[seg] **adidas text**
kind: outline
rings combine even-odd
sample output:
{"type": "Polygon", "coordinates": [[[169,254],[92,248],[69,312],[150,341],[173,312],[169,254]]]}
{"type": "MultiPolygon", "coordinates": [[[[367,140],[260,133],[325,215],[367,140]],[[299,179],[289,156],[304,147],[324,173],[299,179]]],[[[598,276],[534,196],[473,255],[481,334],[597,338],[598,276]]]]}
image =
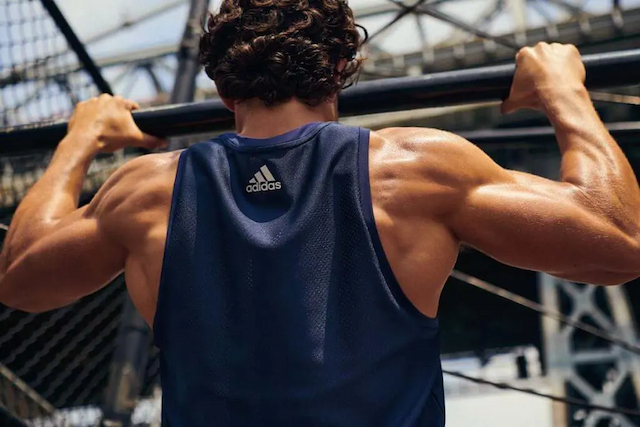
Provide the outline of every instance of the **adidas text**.
{"type": "Polygon", "coordinates": [[[264,182],[266,183],[261,183],[251,184],[247,185],[246,190],[246,191],[250,193],[253,192],[268,191],[272,191],[281,189],[281,183],[279,182],[270,182],[268,183],[264,182]]]}
{"type": "Polygon", "coordinates": [[[283,187],[280,181],[276,181],[274,177],[266,165],[263,165],[260,169],[249,182],[245,189],[249,193],[267,191],[272,191],[279,190],[283,187]]]}

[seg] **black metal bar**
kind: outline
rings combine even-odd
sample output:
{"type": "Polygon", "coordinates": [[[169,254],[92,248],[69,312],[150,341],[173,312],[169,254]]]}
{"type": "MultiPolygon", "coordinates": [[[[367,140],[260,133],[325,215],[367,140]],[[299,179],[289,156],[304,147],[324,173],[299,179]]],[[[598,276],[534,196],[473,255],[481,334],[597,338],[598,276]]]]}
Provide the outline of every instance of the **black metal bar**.
{"type": "MultiPolygon", "coordinates": [[[[507,143],[515,146],[519,144],[556,144],[555,133],[553,127],[527,127],[523,128],[493,129],[459,132],[460,136],[464,137],[475,144],[480,145],[486,148],[491,145],[502,146],[507,143]]],[[[608,130],[620,145],[640,144],[640,122],[617,122],[617,123],[607,123],[608,130]]]]}
{"type": "Polygon", "coordinates": [[[91,76],[98,89],[103,93],[113,94],[109,85],[101,74],[100,70],[86,50],[83,44],[79,39],[53,0],[41,0],[42,5],[46,8],[52,18],[64,36],[68,43],[84,66],[87,71],[91,76]]]}
{"type": "Polygon", "coordinates": [[[11,413],[2,407],[0,405],[0,425],[7,427],[28,427],[25,423],[19,419],[11,415],[11,413]]]}
{"type": "Polygon", "coordinates": [[[200,68],[200,64],[198,60],[199,46],[199,40],[203,21],[209,5],[209,0],[191,0],[191,4],[189,14],[180,46],[177,54],[178,64],[174,86],[170,100],[171,103],[183,103],[193,101],[195,93],[195,80],[200,68]]]}
{"type": "Polygon", "coordinates": [[[419,0],[411,6],[407,6],[401,3],[398,5],[402,6],[402,10],[396,14],[394,18],[373,34],[367,39],[367,42],[371,42],[381,34],[385,32],[403,18],[417,10],[426,0],[419,0]]]}
{"type": "MultiPolygon", "coordinates": [[[[174,85],[170,99],[171,104],[193,102],[196,89],[196,79],[201,67],[198,57],[199,53],[199,41],[209,4],[209,0],[191,0],[191,4],[181,43],[177,54],[178,64],[174,85]]],[[[169,149],[173,150],[177,149],[184,148],[184,142],[179,139],[175,139],[170,142],[169,149]]]]}
{"type": "MultiPolygon", "coordinates": [[[[405,77],[364,82],[344,91],[339,100],[339,110],[342,115],[347,116],[453,105],[502,100],[507,96],[515,69],[514,63],[496,66],[446,72],[416,77],[405,77]]],[[[233,125],[233,116],[219,100],[198,103],[166,106],[134,112],[134,119],[143,131],[160,136],[172,136],[230,129],[233,125]]],[[[587,87],[594,89],[616,86],[640,84],[640,49],[582,56],[587,70],[587,87]]],[[[66,133],[67,122],[64,121],[44,126],[37,125],[17,128],[10,128],[0,131],[0,154],[5,154],[54,148],[66,133]]]]}
{"type": "Polygon", "coordinates": [[[165,90],[162,84],[158,78],[155,72],[151,63],[141,64],[140,68],[146,72],[152,83],[158,95],[163,94],[165,90]]]}
{"type": "Polygon", "coordinates": [[[121,323],[118,335],[118,342],[111,366],[109,383],[106,393],[105,402],[102,408],[103,416],[100,425],[104,427],[120,426],[131,427],[131,417],[140,394],[142,390],[148,358],[149,340],[149,329],[127,294],[125,298],[121,323]]]}

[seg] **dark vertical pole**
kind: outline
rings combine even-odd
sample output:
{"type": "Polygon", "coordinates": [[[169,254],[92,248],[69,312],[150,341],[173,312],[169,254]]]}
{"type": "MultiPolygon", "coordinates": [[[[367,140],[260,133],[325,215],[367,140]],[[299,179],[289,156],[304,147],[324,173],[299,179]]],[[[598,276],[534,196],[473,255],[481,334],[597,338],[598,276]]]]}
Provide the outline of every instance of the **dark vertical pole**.
{"type": "Polygon", "coordinates": [[[178,64],[176,77],[173,90],[171,97],[171,104],[179,103],[192,102],[195,94],[195,80],[197,75],[200,70],[200,65],[198,60],[199,46],[199,41],[204,21],[210,0],[192,0],[188,18],[182,40],[177,54],[178,64]]]}
{"type": "Polygon", "coordinates": [[[42,5],[48,12],[64,36],[72,50],[74,51],[86,70],[91,76],[95,84],[102,93],[113,94],[109,85],[102,75],[99,68],[88,53],[83,44],[78,38],[58,7],[53,0],[41,0],[42,5]]]}
{"type": "Polygon", "coordinates": [[[6,410],[2,407],[0,407],[0,425],[7,427],[27,427],[27,424],[18,419],[11,415],[9,411],[6,410]]]}
{"type": "MultiPolygon", "coordinates": [[[[178,104],[190,102],[194,100],[196,85],[196,77],[200,70],[200,64],[198,59],[199,49],[199,41],[209,4],[209,0],[191,0],[191,4],[189,14],[180,47],[177,53],[178,65],[173,89],[170,100],[171,104],[178,104]]],[[[169,148],[174,150],[182,148],[182,141],[175,137],[170,143],[169,148]]]]}
{"type": "MultiPolygon", "coordinates": [[[[111,367],[109,382],[103,407],[103,417],[101,427],[129,427],[131,423],[131,417],[137,400],[142,390],[148,358],[149,334],[149,328],[138,312],[131,300],[127,295],[123,304],[122,322],[119,329],[117,345],[111,367]]],[[[121,277],[118,281],[123,284],[125,280],[121,277]]]]}

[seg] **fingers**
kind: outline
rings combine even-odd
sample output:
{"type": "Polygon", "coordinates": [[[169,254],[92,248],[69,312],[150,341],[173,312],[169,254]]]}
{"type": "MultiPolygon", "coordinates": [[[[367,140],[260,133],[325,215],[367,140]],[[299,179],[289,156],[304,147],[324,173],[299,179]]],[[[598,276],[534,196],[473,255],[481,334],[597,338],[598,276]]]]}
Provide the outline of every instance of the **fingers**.
{"type": "Polygon", "coordinates": [[[130,111],[141,109],[138,103],[132,100],[124,98],[118,95],[114,96],[107,94],[101,94],[100,96],[91,98],[78,104],[80,106],[90,103],[94,103],[99,102],[106,104],[112,104],[126,109],[130,111]]]}
{"type": "Polygon", "coordinates": [[[562,51],[568,52],[572,54],[580,54],[578,49],[575,45],[571,44],[551,43],[543,42],[539,42],[534,46],[526,46],[520,49],[516,55],[516,62],[525,58],[529,56],[534,56],[545,52],[562,51]]]}
{"type": "Polygon", "coordinates": [[[539,110],[543,108],[542,98],[560,90],[564,87],[573,86],[584,83],[585,71],[577,49],[574,45],[540,42],[534,46],[521,48],[516,56],[516,69],[509,96],[501,106],[501,110],[505,115],[521,109],[530,109],[539,110]]]}
{"type": "Polygon", "coordinates": [[[125,108],[130,111],[132,111],[140,109],[140,107],[138,103],[132,100],[123,98],[124,97],[119,96],[115,96],[112,98],[114,102],[115,101],[117,105],[125,108]]]}
{"type": "Polygon", "coordinates": [[[520,108],[516,105],[518,104],[510,98],[509,98],[504,101],[503,102],[500,107],[501,113],[506,115],[514,112],[518,110],[520,108]]]}
{"type": "Polygon", "coordinates": [[[108,105],[115,106],[119,108],[123,108],[129,111],[132,111],[140,109],[140,105],[136,102],[132,100],[124,98],[118,95],[114,96],[107,94],[103,94],[97,97],[94,97],[78,103],[75,108],[77,110],[84,108],[91,105],[97,106],[102,105],[103,107],[108,105]]]}
{"type": "Polygon", "coordinates": [[[168,145],[168,141],[162,138],[157,137],[141,132],[141,137],[139,140],[139,147],[148,149],[152,150],[159,149],[165,149],[168,145]]]}
{"type": "Polygon", "coordinates": [[[502,114],[510,114],[522,109],[534,109],[537,107],[531,103],[530,97],[524,96],[520,96],[512,94],[505,100],[504,100],[500,107],[502,114]]]}
{"type": "MultiPolygon", "coordinates": [[[[124,146],[133,146],[153,150],[165,148],[168,146],[168,142],[164,139],[147,134],[141,131],[135,123],[131,115],[127,113],[127,117],[117,114],[113,118],[119,118],[121,125],[119,137],[115,140],[119,141],[111,146],[104,148],[108,151],[112,151],[116,149],[122,148],[121,137],[125,137],[128,141],[124,146]]],[[[118,96],[112,96],[107,94],[103,94],[98,97],[92,98],[79,104],[80,107],[90,104],[103,111],[113,108],[126,110],[129,113],[134,111],[140,109],[140,105],[135,101],[118,96]]]]}
{"type": "Polygon", "coordinates": [[[527,109],[538,110],[539,106],[526,98],[521,97],[519,98],[509,98],[504,101],[503,102],[500,107],[501,113],[507,115],[515,112],[520,110],[527,109]]]}

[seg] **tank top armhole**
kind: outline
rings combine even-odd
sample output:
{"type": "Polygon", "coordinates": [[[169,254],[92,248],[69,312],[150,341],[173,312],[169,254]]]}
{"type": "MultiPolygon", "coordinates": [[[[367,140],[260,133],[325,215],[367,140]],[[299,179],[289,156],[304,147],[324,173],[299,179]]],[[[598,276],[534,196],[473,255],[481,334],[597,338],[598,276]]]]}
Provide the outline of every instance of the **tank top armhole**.
{"type": "Polygon", "coordinates": [[[171,205],[169,215],[167,231],[162,263],[160,279],[158,290],[158,295],[155,314],[154,315],[152,332],[153,332],[154,343],[156,347],[161,348],[161,345],[158,332],[161,330],[161,323],[158,319],[162,317],[161,311],[163,295],[163,290],[166,286],[165,267],[170,249],[170,236],[172,235],[173,223],[173,217],[179,194],[179,190],[182,184],[183,172],[184,166],[186,162],[188,149],[186,149],[179,155],[178,165],[176,171],[176,175],[173,188],[171,205]]]}
{"type": "Polygon", "coordinates": [[[402,312],[418,323],[420,326],[428,328],[438,328],[438,319],[429,317],[420,312],[413,304],[404,293],[399,284],[391,268],[383,248],[375,222],[374,216],[370,182],[369,163],[369,145],[370,133],[368,129],[359,128],[358,157],[358,167],[361,207],[371,243],[375,252],[378,265],[384,278],[389,295],[402,312]]]}

